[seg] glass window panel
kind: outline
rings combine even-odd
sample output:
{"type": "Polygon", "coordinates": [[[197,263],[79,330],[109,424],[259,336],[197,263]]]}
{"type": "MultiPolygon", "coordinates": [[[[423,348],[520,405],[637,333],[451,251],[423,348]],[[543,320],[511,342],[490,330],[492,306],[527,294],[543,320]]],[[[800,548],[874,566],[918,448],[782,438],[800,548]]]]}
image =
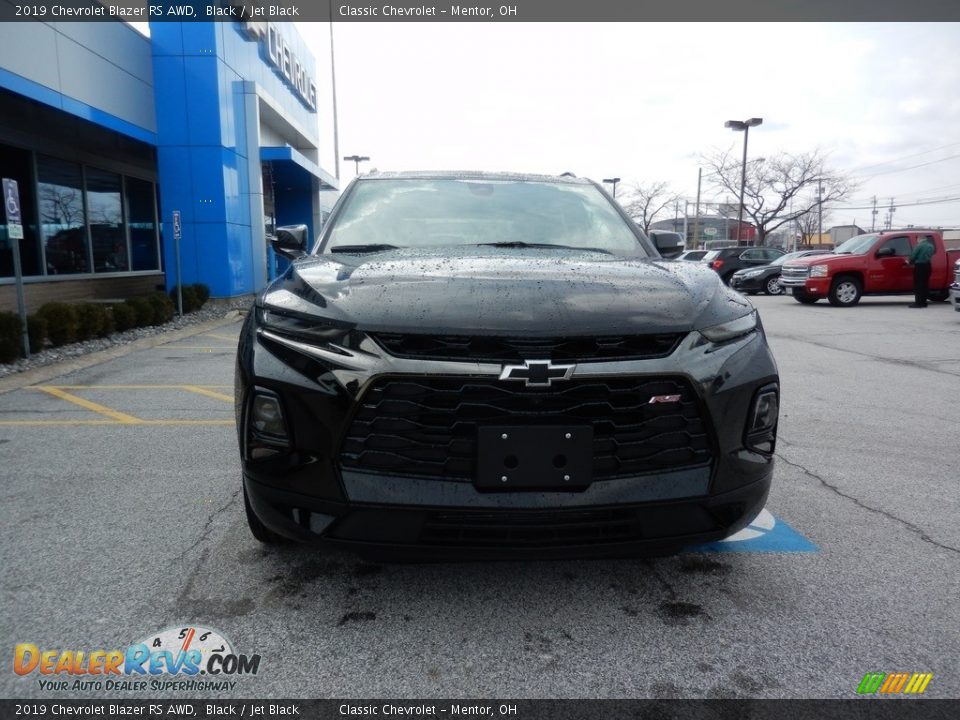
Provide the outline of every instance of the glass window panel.
{"type": "MultiPolygon", "coordinates": [[[[17,181],[24,238],[19,241],[21,271],[24,276],[34,276],[42,274],[36,222],[36,215],[31,166],[32,162],[30,152],[22,149],[0,144],[0,177],[13,179],[17,181]]],[[[0,213],[0,277],[10,277],[14,276],[13,255],[13,240],[9,238],[6,225],[5,213],[0,213]]]]}
{"type": "Polygon", "coordinates": [[[89,272],[81,170],[78,164],[38,155],[37,159],[38,177],[38,203],[46,256],[46,274],[69,274],[89,272]]]}
{"type": "Polygon", "coordinates": [[[86,175],[87,189],[87,202],[94,268],[95,272],[116,272],[128,270],[127,244],[123,218],[121,195],[121,178],[118,174],[88,167],[86,175]]]}
{"type": "Polygon", "coordinates": [[[155,220],[155,210],[153,186],[151,182],[129,177],[125,178],[130,231],[132,271],[159,270],[157,250],[157,234],[155,220]]]}

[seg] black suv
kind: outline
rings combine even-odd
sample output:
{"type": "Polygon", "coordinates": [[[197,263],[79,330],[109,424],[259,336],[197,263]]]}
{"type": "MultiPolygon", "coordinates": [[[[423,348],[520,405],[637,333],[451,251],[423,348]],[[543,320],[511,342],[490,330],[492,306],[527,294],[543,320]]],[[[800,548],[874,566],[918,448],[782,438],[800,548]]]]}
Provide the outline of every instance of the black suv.
{"type": "Polygon", "coordinates": [[[700,264],[667,261],[597,183],[577,178],[490,174],[393,173],[365,175],[353,181],[340,198],[313,252],[306,253],[305,231],[278,230],[275,248],[296,258],[288,270],[258,297],[241,333],[236,370],[236,407],[247,517],[252,534],[262,541],[317,540],[360,548],[445,556],[619,554],[719,539],[741,529],[762,509],[770,486],[779,402],[778,372],[754,307],[700,264]]]}
{"type": "Polygon", "coordinates": [[[784,251],[770,247],[756,247],[735,246],[714,249],[707,253],[701,260],[718,273],[725,284],[729,284],[730,279],[737,270],[750,267],[766,265],[785,254],[784,251]]]}

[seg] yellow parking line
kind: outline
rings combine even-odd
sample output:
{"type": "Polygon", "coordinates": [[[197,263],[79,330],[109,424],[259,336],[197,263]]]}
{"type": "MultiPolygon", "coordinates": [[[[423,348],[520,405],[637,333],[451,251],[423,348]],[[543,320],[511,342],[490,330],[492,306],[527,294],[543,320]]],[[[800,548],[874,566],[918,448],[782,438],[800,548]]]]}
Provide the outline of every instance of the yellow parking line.
{"type": "Polygon", "coordinates": [[[238,342],[238,337],[234,337],[216,334],[214,333],[203,333],[203,336],[216,338],[218,339],[230,341],[235,343],[238,342]]]}
{"type": "MultiPolygon", "coordinates": [[[[41,387],[53,387],[65,390],[87,389],[102,390],[127,390],[150,389],[182,389],[186,386],[179,384],[130,384],[124,385],[49,385],[41,387]]],[[[195,385],[190,387],[213,388],[232,388],[232,385],[204,384],[206,385],[195,385]]]]}
{"type": "Polygon", "coordinates": [[[112,409],[69,393],[57,387],[49,386],[34,386],[35,389],[43,391],[55,397],[65,400],[83,408],[111,418],[116,421],[123,424],[139,424],[143,422],[141,419],[135,417],[112,409]]]}
{"type": "Polygon", "coordinates": [[[183,389],[202,395],[227,402],[234,402],[234,397],[232,396],[206,389],[200,386],[184,385],[183,389]]]}
{"type": "Polygon", "coordinates": [[[130,425],[153,426],[199,426],[203,425],[226,426],[233,426],[236,422],[232,419],[227,420],[219,419],[186,419],[184,420],[139,420],[135,423],[111,420],[25,420],[21,421],[13,420],[0,420],[0,427],[25,426],[101,426],[130,425]]]}

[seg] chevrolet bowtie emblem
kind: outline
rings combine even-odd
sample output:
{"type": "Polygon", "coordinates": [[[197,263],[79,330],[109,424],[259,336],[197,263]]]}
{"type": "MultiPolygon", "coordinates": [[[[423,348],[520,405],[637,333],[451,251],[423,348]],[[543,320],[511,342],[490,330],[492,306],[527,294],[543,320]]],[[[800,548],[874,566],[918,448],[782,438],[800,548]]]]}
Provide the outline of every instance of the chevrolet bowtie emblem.
{"type": "Polygon", "coordinates": [[[549,387],[554,381],[569,380],[576,366],[575,364],[554,364],[547,360],[529,360],[520,365],[505,365],[499,377],[500,380],[524,381],[527,387],[549,387]]]}

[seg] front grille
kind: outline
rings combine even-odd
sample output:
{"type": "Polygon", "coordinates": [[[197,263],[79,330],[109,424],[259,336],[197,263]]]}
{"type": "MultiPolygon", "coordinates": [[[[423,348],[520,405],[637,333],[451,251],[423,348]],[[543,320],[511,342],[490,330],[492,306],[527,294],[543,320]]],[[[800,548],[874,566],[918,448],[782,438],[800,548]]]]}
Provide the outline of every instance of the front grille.
{"type": "Polygon", "coordinates": [[[478,377],[394,377],[378,378],[364,394],[341,447],[340,461],[344,467],[396,475],[474,479],[476,462],[477,429],[481,426],[520,425],[593,425],[593,478],[598,479],[629,476],[708,464],[712,458],[709,430],[692,387],[682,378],[621,377],[573,380],[542,388],[478,377]],[[653,395],[680,395],[680,402],[648,404],[653,395]]]}
{"type": "Polygon", "coordinates": [[[783,279],[805,279],[808,275],[809,269],[806,267],[793,267],[785,265],[780,272],[783,279]]]}
{"type": "Polygon", "coordinates": [[[637,512],[630,509],[601,509],[595,510],[548,512],[517,512],[433,513],[427,516],[420,539],[423,543],[450,546],[481,546],[538,547],[608,543],[638,540],[644,537],[637,512]]]}
{"type": "Polygon", "coordinates": [[[495,362],[514,362],[529,359],[548,358],[557,361],[610,361],[658,358],[670,355],[685,335],[675,333],[643,335],[555,338],[512,338],[477,336],[433,335],[416,335],[389,333],[374,333],[373,337],[387,352],[396,357],[436,360],[495,362]]]}

